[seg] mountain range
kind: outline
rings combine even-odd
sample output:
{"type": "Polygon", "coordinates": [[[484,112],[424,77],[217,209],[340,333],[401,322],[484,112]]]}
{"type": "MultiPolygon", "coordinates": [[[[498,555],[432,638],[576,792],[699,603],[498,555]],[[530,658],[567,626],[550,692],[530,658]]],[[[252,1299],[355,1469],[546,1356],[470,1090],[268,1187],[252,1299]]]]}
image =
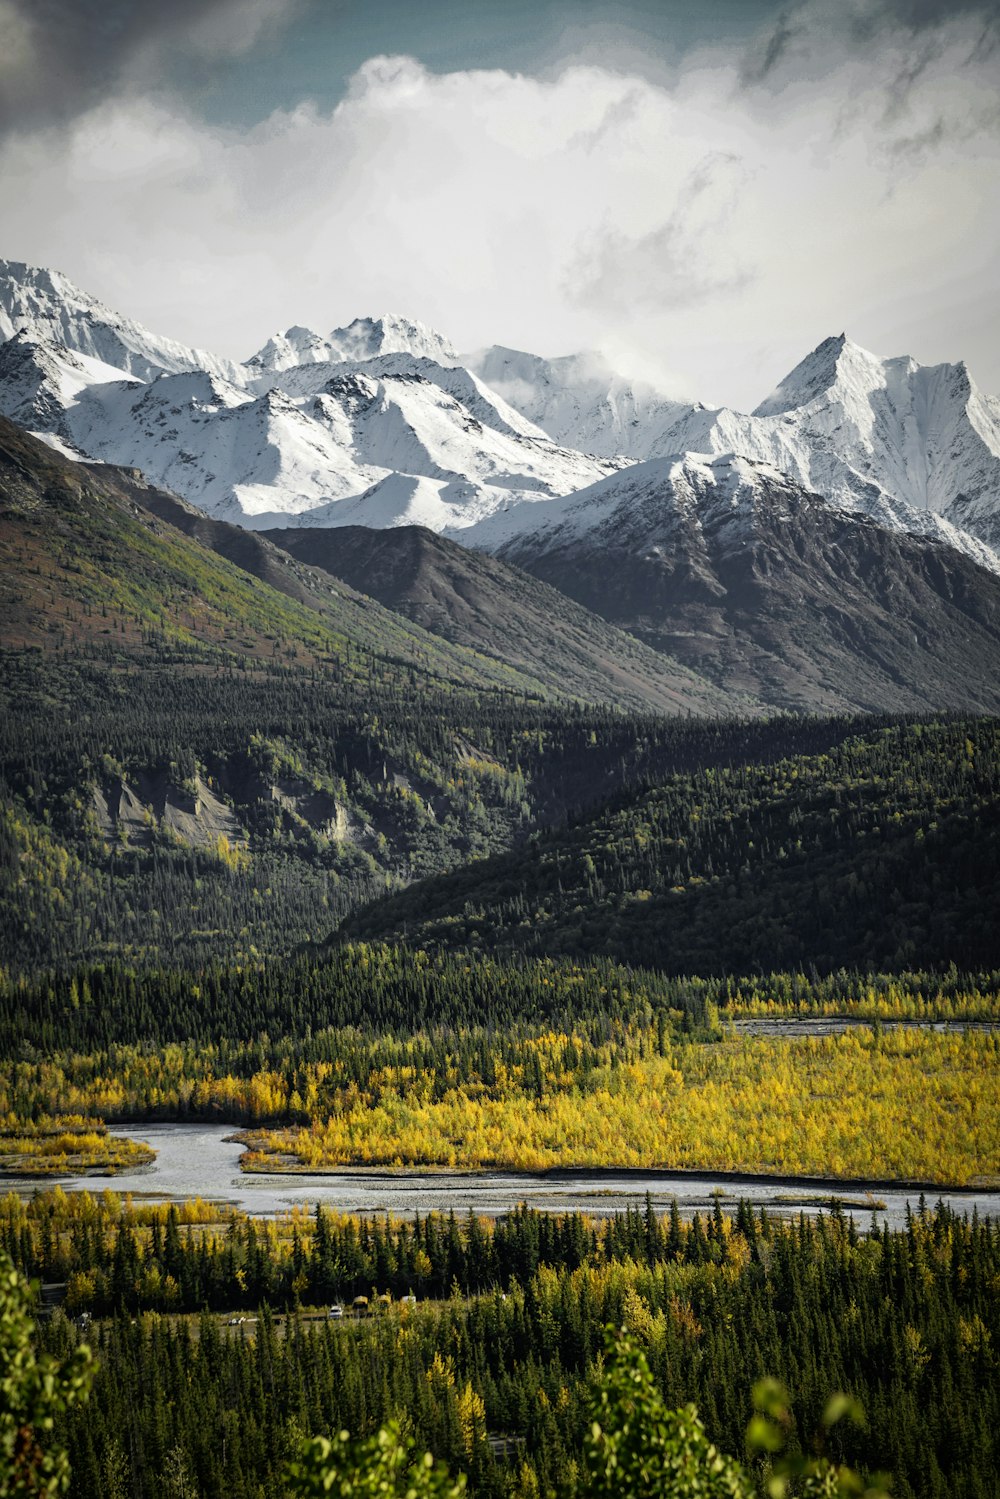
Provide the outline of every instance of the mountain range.
{"type": "MultiPolygon", "coordinates": [[[[497,346],[462,358],[441,334],[403,317],[364,318],[324,335],[298,326],[276,335],[243,364],[159,337],[114,312],[55,272],[0,261],[0,411],[70,459],[132,467],[216,520],[273,532],[281,547],[376,597],[438,635],[501,653],[517,636],[536,672],[545,654],[545,628],[574,602],[615,627],[620,661],[627,631],[634,666],[644,649],[708,679],[727,699],[797,709],[964,707],[992,711],[1000,700],[1000,403],[978,391],[964,364],[924,367],[907,358],[879,359],[840,335],[820,343],[751,414],[676,401],[587,354],[551,360],[497,346]],[[551,585],[541,605],[484,553],[551,585]]],[[[562,628],[593,632],[582,611],[562,628]]]]}

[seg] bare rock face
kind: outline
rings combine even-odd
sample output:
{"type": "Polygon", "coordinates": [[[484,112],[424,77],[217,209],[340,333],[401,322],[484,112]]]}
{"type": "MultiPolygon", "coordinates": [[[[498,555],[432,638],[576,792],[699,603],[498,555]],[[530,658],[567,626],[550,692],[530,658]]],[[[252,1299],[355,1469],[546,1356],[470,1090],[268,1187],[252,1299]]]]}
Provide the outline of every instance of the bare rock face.
{"type": "Polygon", "coordinates": [[[217,846],[221,837],[233,845],[245,842],[246,834],[235,811],[199,777],[195,778],[193,788],[175,784],[161,772],[147,772],[130,781],[124,779],[99,782],[92,790],[92,809],[97,829],[107,841],[116,840],[134,847],[147,847],[158,833],[165,833],[173,841],[204,848],[217,846]]]}

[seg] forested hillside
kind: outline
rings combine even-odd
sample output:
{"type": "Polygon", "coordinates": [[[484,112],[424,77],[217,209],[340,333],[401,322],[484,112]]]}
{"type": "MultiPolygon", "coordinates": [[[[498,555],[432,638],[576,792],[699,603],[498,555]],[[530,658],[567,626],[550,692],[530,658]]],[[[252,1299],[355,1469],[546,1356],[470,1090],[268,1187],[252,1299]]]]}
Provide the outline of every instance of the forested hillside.
{"type": "Polygon", "coordinates": [[[988,967],[1000,960],[1000,728],[994,720],[942,720],[865,728],[821,753],[794,755],[778,762],[705,767],[676,775],[561,829],[536,836],[523,851],[420,883],[346,921],[344,931],[354,936],[399,936],[418,944],[549,953],[601,953],[674,973],[741,973],[758,969],[929,966],[963,963],[988,967]]]}
{"type": "Polygon", "coordinates": [[[324,941],[344,914],[387,888],[515,846],[533,830],[681,768],[772,758],[837,742],[850,732],[850,721],[704,722],[635,717],[600,708],[563,707],[504,692],[470,692],[442,683],[415,694],[411,667],[368,672],[369,663],[350,657],[368,679],[346,680],[303,669],[209,671],[156,662],[116,665],[100,659],[7,652],[0,677],[0,908],[3,917],[0,961],[22,971],[121,953],[144,963],[285,953],[303,942],[324,941]]]}
{"type": "Polygon", "coordinates": [[[870,719],[686,722],[542,700],[552,690],[521,670],[446,641],[270,545],[149,490],[133,473],[74,465],[8,423],[0,433],[3,661],[0,736],[0,961],[18,972],[119,955],[142,963],[256,957],[326,940],[347,917],[346,934],[403,934],[420,942],[608,955],[666,970],[709,973],[790,967],[988,965],[996,961],[992,904],[996,865],[996,732],[987,720],[920,724],[870,719]]]}
{"type": "MultiPolygon", "coordinates": [[[[566,680],[564,704],[555,702],[559,662],[550,662],[545,683],[525,669],[440,638],[316,568],[301,564],[263,538],[207,517],[128,470],[74,463],[5,420],[0,426],[0,904],[0,963],[24,969],[120,952],[138,960],[274,953],[325,937],[343,914],[387,888],[513,845],[529,832],[695,752],[675,723],[571,705],[584,680],[566,680]]],[[[725,705],[683,670],[670,690],[650,687],[650,701],[684,710],[725,705]]],[[[595,660],[592,696],[642,702],[645,694],[595,660]]],[[[732,745],[733,724],[718,731],[732,745]]]]}

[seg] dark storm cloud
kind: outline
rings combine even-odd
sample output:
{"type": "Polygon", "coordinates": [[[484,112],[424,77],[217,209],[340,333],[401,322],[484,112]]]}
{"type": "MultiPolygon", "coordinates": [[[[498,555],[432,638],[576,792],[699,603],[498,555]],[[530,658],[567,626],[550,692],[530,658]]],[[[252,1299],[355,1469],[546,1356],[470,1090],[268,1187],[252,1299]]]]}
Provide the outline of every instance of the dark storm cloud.
{"type": "MultiPolygon", "coordinates": [[[[881,111],[870,116],[873,144],[888,157],[915,159],[1000,128],[1000,112],[994,99],[984,100],[980,92],[964,90],[962,77],[982,76],[1000,56],[1000,0],[844,0],[835,7],[821,0],[798,0],[761,31],[745,52],[740,65],[740,85],[750,91],[761,89],[778,97],[787,85],[807,78],[821,91],[850,59],[872,62],[882,69],[881,111]],[[929,115],[928,106],[934,90],[924,87],[928,78],[934,78],[947,58],[953,85],[929,115]]],[[[837,135],[849,135],[857,126],[854,104],[846,98],[836,129],[837,135]]]]}
{"type": "MultiPolygon", "coordinates": [[[[910,53],[887,79],[885,107],[882,122],[890,155],[910,158],[971,138],[983,130],[994,133],[1000,125],[1000,110],[995,103],[971,107],[962,100],[960,75],[971,68],[980,68],[1000,49],[1000,2],[974,5],[952,0],[946,5],[933,0],[883,0],[878,9],[889,22],[905,28],[912,38],[910,53]],[[947,45],[944,32],[934,30],[945,22],[967,15],[971,32],[965,55],[957,64],[955,106],[915,129],[908,129],[911,101],[926,74],[933,68],[947,45]]],[[[860,39],[871,42],[870,32],[860,39]]]]}
{"type": "Polygon", "coordinates": [[[111,93],[132,87],[147,87],[193,68],[210,66],[220,58],[236,56],[252,47],[270,26],[285,19],[301,0],[165,0],[157,5],[138,0],[0,0],[0,131],[31,129],[67,120],[111,93]]]}

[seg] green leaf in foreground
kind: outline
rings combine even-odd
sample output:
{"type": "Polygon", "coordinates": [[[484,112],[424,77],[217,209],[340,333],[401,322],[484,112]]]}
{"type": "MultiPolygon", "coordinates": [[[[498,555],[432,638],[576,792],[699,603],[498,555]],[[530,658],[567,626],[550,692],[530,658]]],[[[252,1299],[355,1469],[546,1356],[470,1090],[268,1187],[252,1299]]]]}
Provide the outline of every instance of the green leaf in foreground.
{"type": "Polygon", "coordinates": [[[15,1496],[54,1496],[68,1491],[70,1472],[66,1451],[51,1441],[56,1416],[88,1397],[92,1373],[90,1348],[80,1344],[63,1363],[49,1355],[38,1357],[33,1343],[34,1324],[30,1308],[30,1289],[5,1256],[0,1256],[0,1499],[11,1499],[15,1496]]]}

